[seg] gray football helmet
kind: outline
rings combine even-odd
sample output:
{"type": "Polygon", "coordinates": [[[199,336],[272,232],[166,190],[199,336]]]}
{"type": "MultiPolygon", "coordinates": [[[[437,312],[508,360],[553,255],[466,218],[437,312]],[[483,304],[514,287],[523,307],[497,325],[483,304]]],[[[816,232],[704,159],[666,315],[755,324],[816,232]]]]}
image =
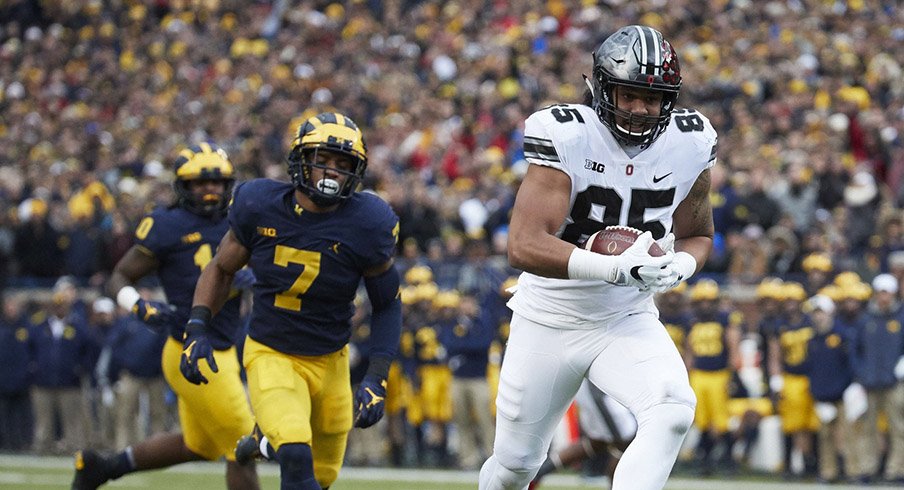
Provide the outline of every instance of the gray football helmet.
{"type": "Polygon", "coordinates": [[[680,68],[677,53],[668,41],[656,30],[648,26],[633,25],[621,28],[605,40],[593,54],[594,66],[590,84],[592,92],[592,106],[603,124],[608,127],[616,139],[633,146],[648,147],[664,132],[670,120],[681,86],[680,68]],[[616,86],[638,87],[662,92],[662,102],[659,116],[638,115],[617,108],[613,93],[616,86]],[[643,131],[630,131],[628,127],[644,127],[643,131]]]}

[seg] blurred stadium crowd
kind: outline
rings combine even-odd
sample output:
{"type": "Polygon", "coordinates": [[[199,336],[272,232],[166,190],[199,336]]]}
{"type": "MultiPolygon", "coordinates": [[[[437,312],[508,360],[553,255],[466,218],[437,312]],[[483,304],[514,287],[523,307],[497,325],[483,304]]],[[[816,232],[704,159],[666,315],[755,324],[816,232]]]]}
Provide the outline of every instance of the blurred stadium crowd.
{"type": "MultiPolygon", "coordinates": [[[[891,0],[696,1],[682,0],[524,1],[520,2],[384,0],[331,2],[283,0],[75,0],[67,2],[9,0],[0,4],[0,277],[5,294],[0,333],[0,443],[5,450],[68,451],[86,439],[117,448],[136,440],[135,405],[140,398],[142,432],[160,430],[169,424],[158,363],[161,341],[100,294],[111,268],[132,244],[132,230],[147,210],[172,201],[170,165],[179,147],[210,140],[226,149],[242,180],[263,176],[285,179],[288,137],[300,120],[336,108],[356,118],[367,136],[370,162],[365,186],[385,197],[401,218],[399,258],[405,277],[406,326],[387,421],[376,435],[354,431],[348,459],[354,463],[476,466],[488,452],[493,379],[505,339],[504,289],[516,274],[505,261],[506,222],[525,164],[521,144],[523,118],[545,104],[580,101],[593,47],[619,26],[641,22],[662,31],[679,51],[684,81],[678,104],[706,113],[720,134],[719,162],[712,174],[716,245],[702,276],[715,279],[721,308],[747,313],[736,324],[757,341],[759,384],[748,396],[770,399],[767,345],[779,333],[762,329],[763,298],[788,302],[801,313],[806,299],[820,291],[840,305],[851,302],[866,313],[874,310],[873,278],[886,272],[895,277],[895,309],[902,296],[896,282],[904,278],[904,103],[904,9],[891,0]],[[769,292],[772,277],[800,287],[769,292]],[[43,328],[69,342],[39,342],[43,328]]],[[[892,376],[892,386],[863,384],[867,390],[898,390],[880,425],[887,437],[904,419],[904,386],[892,376]]],[[[360,359],[366,356],[366,307],[354,341],[360,359]]],[[[850,477],[881,477],[878,452],[874,466],[850,477]]],[[[881,343],[901,342],[901,313],[896,309],[897,330],[881,343]]],[[[871,446],[885,454],[890,442],[871,446]]],[[[730,369],[741,372],[740,357],[730,369]]]]}

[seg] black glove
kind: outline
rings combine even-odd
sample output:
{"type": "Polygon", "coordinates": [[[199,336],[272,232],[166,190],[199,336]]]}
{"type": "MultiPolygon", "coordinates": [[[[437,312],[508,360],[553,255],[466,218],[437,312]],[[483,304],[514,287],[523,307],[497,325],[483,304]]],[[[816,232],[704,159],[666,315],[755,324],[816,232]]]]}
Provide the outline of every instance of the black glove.
{"type": "Polygon", "coordinates": [[[197,385],[202,384],[207,384],[208,380],[200,371],[199,360],[206,359],[211,371],[215,373],[219,371],[214,356],[214,352],[207,335],[207,330],[206,323],[200,320],[194,319],[190,319],[186,325],[183,340],[183,351],[181,357],[180,370],[184,377],[190,382],[197,385]]]}
{"type": "Polygon", "coordinates": [[[385,405],[384,402],[386,394],[386,380],[371,374],[367,374],[358,387],[354,395],[354,427],[367,428],[377,423],[383,417],[385,405]]]}
{"type": "Polygon", "coordinates": [[[149,301],[139,298],[131,308],[132,313],[154,330],[158,330],[176,322],[176,312],[174,307],[166,303],[154,301],[149,301]]]}

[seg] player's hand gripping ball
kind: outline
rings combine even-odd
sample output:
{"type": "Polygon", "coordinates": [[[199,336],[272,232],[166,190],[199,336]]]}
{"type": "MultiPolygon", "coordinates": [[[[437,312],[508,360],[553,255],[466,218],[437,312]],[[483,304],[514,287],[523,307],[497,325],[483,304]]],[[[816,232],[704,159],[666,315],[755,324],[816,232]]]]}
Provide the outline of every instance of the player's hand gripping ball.
{"type": "MultiPolygon", "coordinates": [[[[584,245],[585,249],[604,255],[620,255],[631,246],[642,233],[641,231],[635,228],[624,226],[609,226],[601,230],[596,232],[589,237],[584,245]]],[[[658,257],[665,255],[664,250],[654,241],[648,251],[651,256],[658,257]]]]}

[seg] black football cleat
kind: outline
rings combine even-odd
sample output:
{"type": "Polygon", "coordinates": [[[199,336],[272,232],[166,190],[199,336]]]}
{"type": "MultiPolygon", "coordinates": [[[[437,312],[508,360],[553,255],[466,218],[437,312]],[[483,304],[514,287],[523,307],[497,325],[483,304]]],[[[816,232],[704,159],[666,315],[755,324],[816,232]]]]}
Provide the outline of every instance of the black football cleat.
{"type": "Polygon", "coordinates": [[[81,450],[76,452],[75,457],[75,476],[72,483],[71,490],[95,490],[101,485],[112,479],[113,465],[113,461],[92,450],[81,450]]]}
{"type": "Polygon", "coordinates": [[[254,460],[263,459],[267,459],[262,453],[260,449],[261,441],[264,437],[258,426],[255,424],[252,433],[241,438],[237,443],[235,451],[236,462],[241,465],[246,465],[254,460]]]}

